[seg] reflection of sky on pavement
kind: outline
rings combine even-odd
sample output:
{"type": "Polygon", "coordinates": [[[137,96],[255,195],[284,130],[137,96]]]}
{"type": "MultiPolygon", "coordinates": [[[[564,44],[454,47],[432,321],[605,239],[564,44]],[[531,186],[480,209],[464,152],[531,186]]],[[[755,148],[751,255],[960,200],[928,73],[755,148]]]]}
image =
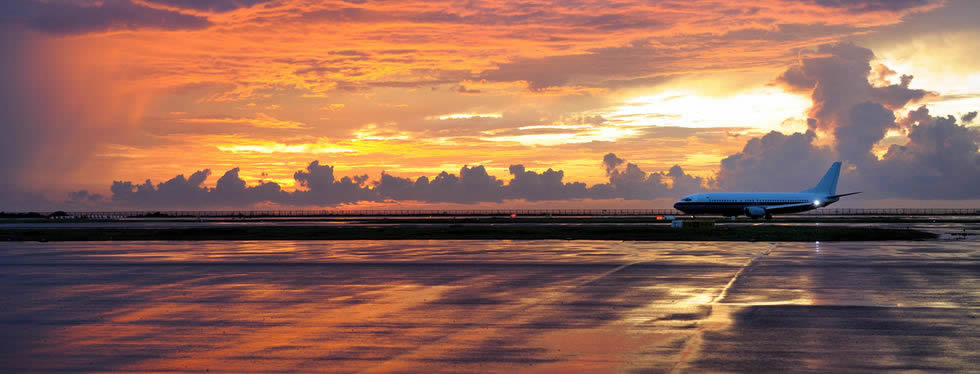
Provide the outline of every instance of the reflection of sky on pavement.
{"type": "Polygon", "coordinates": [[[976,241],[869,243],[698,243],[583,241],[266,241],[239,242],[0,243],[0,293],[7,308],[0,311],[0,367],[11,370],[278,372],[315,371],[500,371],[635,370],[781,370],[968,369],[977,361],[978,325],[975,320],[980,284],[976,277],[980,248],[976,241]]]}

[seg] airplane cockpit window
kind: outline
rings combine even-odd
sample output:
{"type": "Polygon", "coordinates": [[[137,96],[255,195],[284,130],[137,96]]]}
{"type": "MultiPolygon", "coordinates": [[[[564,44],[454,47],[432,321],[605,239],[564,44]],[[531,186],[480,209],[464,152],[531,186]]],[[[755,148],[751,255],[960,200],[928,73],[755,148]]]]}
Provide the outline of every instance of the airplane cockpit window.
{"type": "Polygon", "coordinates": [[[687,202],[692,201],[692,199],[690,198],[685,198],[681,200],[687,202]]]}

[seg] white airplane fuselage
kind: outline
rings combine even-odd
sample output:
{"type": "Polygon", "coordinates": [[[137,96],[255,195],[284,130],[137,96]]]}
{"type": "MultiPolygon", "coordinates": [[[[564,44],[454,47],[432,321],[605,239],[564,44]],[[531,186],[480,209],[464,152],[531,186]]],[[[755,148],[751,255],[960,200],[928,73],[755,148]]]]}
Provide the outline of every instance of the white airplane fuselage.
{"type": "Polygon", "coordinates": [[[829,194],[811,193],[781,193],[777,192],[765,193],[721,192],[717,193],[703,193],[691,195],[674,204],[674,208],[688,214],[696,215],[713,214],[728,216],[763,216],[774,213],[766,207],[780,207],[778,210],[779,214],[784,214],[802,212],[826,206],[838,201],[839,197],[831,198],[829,194]]]}
{"type": "Polygon", "coordinates": [[[734,216],[744,215],[753,218],[770,217],[774,214],[787,214],[807,211],[826,206],[839,201],[841,197],[858,193],[836,194],[836,189],[842,162],[835,162],[815,187],[801,192],[726,192],[702,193],[686,196],[674,204],[674,208],[686,214],[697,215],[711,215],[734,216]]]}

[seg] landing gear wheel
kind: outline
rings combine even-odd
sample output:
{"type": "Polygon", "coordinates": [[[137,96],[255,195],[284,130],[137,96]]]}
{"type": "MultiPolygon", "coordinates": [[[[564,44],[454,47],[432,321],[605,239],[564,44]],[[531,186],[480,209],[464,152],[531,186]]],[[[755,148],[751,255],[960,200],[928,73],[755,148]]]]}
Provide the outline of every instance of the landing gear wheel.
{"type": "Polygon", "coordinates": [[[772,215],[767,213],[765,216],[766,221],[767,220],[771,220],[773,219],[772,215]]]}

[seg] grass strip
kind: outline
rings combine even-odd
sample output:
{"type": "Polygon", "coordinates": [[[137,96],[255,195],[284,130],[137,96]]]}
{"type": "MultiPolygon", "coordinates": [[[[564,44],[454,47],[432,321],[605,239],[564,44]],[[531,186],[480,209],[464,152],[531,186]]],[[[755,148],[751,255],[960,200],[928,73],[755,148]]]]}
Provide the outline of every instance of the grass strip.
{"type": "Polygon", "coordinates": [[[484,240],[493,239],[516,240],[542,240],[549,239],[582,240],[682,241],[866,241],[891,240],[923,240],[936,238],[937,234],[911,229],[863,227],[818,226],[719,226],[708,229],[676,229],[664,226],[589,225],[585,226],[545,225],[520,226],[462,225],[401,226],[395,225],[379,227],[364,226],[332,227],[292,226],[254,226],[187,228],[62,228],[0,229],[0,241],[130,241],[153,240],[420,240],[484,240]]]}

